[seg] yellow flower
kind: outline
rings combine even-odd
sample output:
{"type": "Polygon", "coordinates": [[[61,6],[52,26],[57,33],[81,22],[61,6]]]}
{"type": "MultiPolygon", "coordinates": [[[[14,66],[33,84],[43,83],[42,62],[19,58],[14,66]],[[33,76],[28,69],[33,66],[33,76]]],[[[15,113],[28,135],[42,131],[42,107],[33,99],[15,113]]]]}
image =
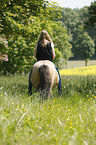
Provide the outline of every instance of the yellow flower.
{"type": "Polygon", "coordinates": [[[69,124],[72,125],[72,123],[69,124]]]}
{"type": "Polygon", "coordinates": [[[94,107],[91,108],[94,109],[94,107]]]}
{"type": "Polygon", "coordinates": [[[67,110],[70,111],[70,109],[67,110]]]}
{"type": "Polygon", "coordinates": [[[78,123],[79,122],[76,122],[76,126],[78,123]]]}

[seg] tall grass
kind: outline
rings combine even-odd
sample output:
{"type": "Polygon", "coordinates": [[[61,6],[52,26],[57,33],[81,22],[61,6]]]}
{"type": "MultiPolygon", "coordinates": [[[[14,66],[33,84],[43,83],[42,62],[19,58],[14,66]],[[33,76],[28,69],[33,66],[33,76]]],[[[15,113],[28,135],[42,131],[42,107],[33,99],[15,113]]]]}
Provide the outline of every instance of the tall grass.
{"type": "Polygon", "coordinates": [[[51,94],[51,99],[47,100],[42,103],[40,100],[39,95],[34,89],[32,97],[28,97],[27,93],[28,79],[28,75],[24,76],[16,76],[0,77],[0,145],[12,145],[10,144],[19,145],[25,145],[25,144],[29,145],[33,144],[34,145],[48,145],[46,144],[55,145],[88,145],[96,145],[96,110],[95,106],[96,96],[96,76],[69,76],[62,76],[62,96],[58,96],[57,88],[54,88],[51,94]]]}

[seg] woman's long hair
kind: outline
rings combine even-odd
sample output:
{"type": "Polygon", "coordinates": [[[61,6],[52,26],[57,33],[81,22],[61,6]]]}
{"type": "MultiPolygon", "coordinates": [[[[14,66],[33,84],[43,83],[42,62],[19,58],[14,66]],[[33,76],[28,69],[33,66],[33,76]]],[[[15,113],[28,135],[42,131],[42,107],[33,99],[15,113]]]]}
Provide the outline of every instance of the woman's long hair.
{"type": "Polygon", "coordinates": [[[42,29],[40,36],[39,34],[38,41],[36,42],[40,42],[45,36],[45,40],[46,39],[52,43],[53,43],[52,40],[49,35],[47,31],[43,30],[42,29]]]}

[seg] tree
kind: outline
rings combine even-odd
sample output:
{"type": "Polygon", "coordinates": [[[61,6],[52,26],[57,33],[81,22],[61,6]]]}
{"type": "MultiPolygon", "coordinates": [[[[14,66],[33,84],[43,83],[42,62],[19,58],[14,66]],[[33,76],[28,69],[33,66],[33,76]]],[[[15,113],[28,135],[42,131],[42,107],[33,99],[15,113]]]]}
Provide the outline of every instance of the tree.
{"type": "Polygon", "coordinates": [[[94,40],[95,44],[95,56],[96,54],[96,1],[95,1],[93,2],[92,2],[90,6],[88,8],[88,15],[89,15],[85,23],[85,26],[84,26],[91,38],[94,40]]]}
{"type": "Polygon", "coordinates": [[[94,46],[95,46],[94,42],[88,34],[86,31],[85,33],[82,25],[80,25],[77,30],[75,37],[74,36],[73,40],[74,38],[73,49],[75,56],[76,56],[84,60],[85,60],[85,64],[87,67],[87,64],[90,59],[95,52],[95,50],[94,46]]]}
{"type": "Polygon", "coordinates": [[[62,24],[64,28],[65,26],[68,30],[68,34],[71,34],[75,31],[77,23],[79,22],[79,14],[77,9],[65,8],[61,8],[61,14],[62,18],[61,16],[60,21],[62,21],[62,24]]]}
{"type": "Polygon", "coordinates": [[[90,16],[87,22],[88,25],[94,26],[96,23],[96,1],[94,0],[94,2],[92,2],[88,9],[88,14],[89,12],[90,16]]]}
{"type": "Polygon", "coordinates": [[[56,21],[58,18],[60,14],[59,15],[59,10],[60,8],[54,4],[47,3],[49,2],[45,0],[21,0],[23,1],[17,0],[19,1],[13,0],[3,0],[1,4],[1,0],[0,2],[0,34],[1,32],[0,39],[0,47],[1,45],[0,52],[1,57],[3,55],[1,54],[7,55],[8,61],[5,61],[3,58],[0,64],[0,69],[1,73],[6,74],[13,74],[17,72],[21,73],[25,71],[25,72],[29,72],[36,60],[34,57],[34,54],[35,44],[40,33],[42,29],[44,29],[48,31],[51,36],[53,41],[54,41],[56,53],[57,53],[56,62],[61,57],[68,59],[71,53],[71,46],[68,41],[69,41],[69,36],[68,38],[67,32],[62,26],[61,24],[56,21]],[[56,38],[57,41],[56,42],[54,38],[56,38]],[[56,33],[56,37],[55,36],[56,33]]]}

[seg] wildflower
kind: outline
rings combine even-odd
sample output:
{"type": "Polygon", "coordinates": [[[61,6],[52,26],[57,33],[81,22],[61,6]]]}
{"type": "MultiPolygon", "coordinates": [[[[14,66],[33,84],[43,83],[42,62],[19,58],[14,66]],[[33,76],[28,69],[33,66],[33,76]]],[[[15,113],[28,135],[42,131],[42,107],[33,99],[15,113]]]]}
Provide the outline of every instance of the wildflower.
{"type": "Polygon", "coordinates": [[[3,88],[2,86],[0,89],[2,90],[3,88]]]}
{"type": "Polygon", "coordinates": [[[70,112],[70,109],[67,110],[70,112]]]}
{"type": "Polygon", "coordinates": [[[50,135],[50,132],[47,133],[50,135]]]}
{"type": "Polygon", "coordinates": [[[72,123],[69,124],[72,125],[72,123]]]}
{"type": "Polygon", "coordinates": [[[89,97],[89,95],[86,96],[89,97]]]}
{"type": "Polygon", "coordinates": [[[94,107],[91,108],[94,109],[94,107]]]}
{"type": "Polygon", "coordinates": [[[6,97],[7,95],[7,93],[5,92],[6,97]]]}
{"type": "Polygon", "coordinates": [[[79,122],[76,122],[76,126],[78,123],[79,122]]]}
{"type": "Polygon", "coordinates": [[[66,119],[69,120],[69,117],[66,119]]]}

